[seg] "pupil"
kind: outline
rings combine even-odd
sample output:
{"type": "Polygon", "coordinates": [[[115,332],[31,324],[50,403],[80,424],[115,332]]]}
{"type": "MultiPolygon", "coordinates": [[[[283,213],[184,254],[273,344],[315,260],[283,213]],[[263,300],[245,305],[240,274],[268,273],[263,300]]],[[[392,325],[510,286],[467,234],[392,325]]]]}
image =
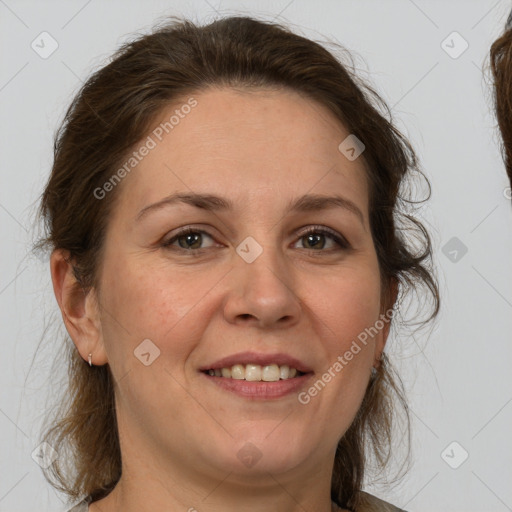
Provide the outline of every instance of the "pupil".
{"type": "MultiPolygon", "coordinates": [[[[317,235],[311,234],[307,236],[308,240],[308,246],[312,240],[313,240],[312,246],[313,244],[313,246],[320,241],[318,239],[324,235],[315,234],[317,235]]],[[[320,246],[323,247],[323,244],[320,246]]]]}
{"type": "Polygon", "coordinates": [[[192,247],[191,247],[198,238],[200,238],[200,234],[187,234],[183,236],[182,239],[184,238],[185,240],[185,246],[182,245],[182,247],[187,248],[194,248],[192,247]]]}

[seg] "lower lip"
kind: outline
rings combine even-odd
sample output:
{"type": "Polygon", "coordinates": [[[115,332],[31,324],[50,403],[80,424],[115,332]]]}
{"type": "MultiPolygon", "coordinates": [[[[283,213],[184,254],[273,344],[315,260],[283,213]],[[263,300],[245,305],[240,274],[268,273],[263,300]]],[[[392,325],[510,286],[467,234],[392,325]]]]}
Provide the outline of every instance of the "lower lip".
{"type": "Polygon", "coordinates": [[[201,372],[204,377],[214,384],[225,390],[232,392],[242,397],[258,399],[270,399],[283,397],[299,391],[303,387],[313,374],[309,373],[293,378],[270,382],[258,381],[249,381],[238,379],[227,378],[214,376],[201,372]]]}

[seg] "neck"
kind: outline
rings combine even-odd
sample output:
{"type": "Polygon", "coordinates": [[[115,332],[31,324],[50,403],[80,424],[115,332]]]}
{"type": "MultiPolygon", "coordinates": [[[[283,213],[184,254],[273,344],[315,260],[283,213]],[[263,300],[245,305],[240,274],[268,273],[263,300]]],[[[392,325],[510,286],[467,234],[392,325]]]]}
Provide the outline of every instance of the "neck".
{"type": "Polygon", "coordinates": [[[148,450],[125,446],[123,450],[123,461],[122,476],[115,488],[108,496],[90,505],[89,512],[151,512],[158,510],[197,512],[204,510],[211,512],[239,512],[241,508],[255,512],[304,512],[304,510],[314,510],[318,512],[342,511],[332,503],[330,497],[330,489],[332,473],[332,462],[314,467],[297,467],[290,471],[279,474],[261,470],[245,474],[217,470],[215,474],[204,465],[182,463],[177,465],[175,461],[162,460],[156,457],[139,457],[139,453],[149,454],[148,450]]]}

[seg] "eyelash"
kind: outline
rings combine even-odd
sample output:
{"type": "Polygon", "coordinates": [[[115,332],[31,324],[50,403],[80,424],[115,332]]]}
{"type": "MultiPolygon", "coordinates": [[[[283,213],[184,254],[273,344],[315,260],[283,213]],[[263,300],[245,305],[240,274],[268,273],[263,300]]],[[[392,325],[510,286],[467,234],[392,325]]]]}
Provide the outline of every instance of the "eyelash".
{"type": "MultiPolygon", "coordinates": [[[[313,253],[326,252],[330,253],[340,250],[349,250],[351,247],[347,240],[335,231],[323,226],[312,226],[300,234],[299,239],[303,238],[311,234],[319,234],[326,235],[334,241],[340,248],[336,249],[319,250],[317,249],[302,249],[313,253]]],[[[196,229],[192,227],[185,227],[177,233],[171,238],[161,243],[162,247],[169,250],[175,250],[178,252],[184,252],[191,255],[199,255],[210,248],[194,249],[187,249],[179,247],[172,247],[172,244],[180,238],[190,234],[206,234],[209,238],[215,239],[212,235],[206,231],[200,229],[196,229]]]]}

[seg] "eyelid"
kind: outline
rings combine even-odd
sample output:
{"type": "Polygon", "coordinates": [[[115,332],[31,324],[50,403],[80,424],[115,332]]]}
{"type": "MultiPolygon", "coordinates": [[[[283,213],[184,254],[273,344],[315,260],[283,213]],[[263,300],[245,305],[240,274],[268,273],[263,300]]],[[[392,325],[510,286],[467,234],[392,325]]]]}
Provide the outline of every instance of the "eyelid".
{"type": "MultiPolygon", "coordinates": [[[[209,237],[214,241],[216,237],[208,231],[202,228],[197,227],[193,225],[188,225],[177,229],[177,231],[167,238],[162,241],[161,244],[164,247],[171,247],[171,244],[175,242],[179,237],[192,233],[198,233],[209,237]]],[[[205,250],[203,249],[191,249],[187,251],[183,249],[184,251],[189,252],[195,252],[205,250]]]]}
{"type": "MultiPolygon", "coordinates": [[[[300,238],[310,233],[320,233],[329,235],[335,242],[343,248],[347,249],[351,248],[351,246],[347,239],[340,233],[326,226],[320,225],[313,225],[309,226],[299,233],[298,237],[300,238]]],[[[327,251],[316,251],[319,252],[329,252],[327,251]]]]}

